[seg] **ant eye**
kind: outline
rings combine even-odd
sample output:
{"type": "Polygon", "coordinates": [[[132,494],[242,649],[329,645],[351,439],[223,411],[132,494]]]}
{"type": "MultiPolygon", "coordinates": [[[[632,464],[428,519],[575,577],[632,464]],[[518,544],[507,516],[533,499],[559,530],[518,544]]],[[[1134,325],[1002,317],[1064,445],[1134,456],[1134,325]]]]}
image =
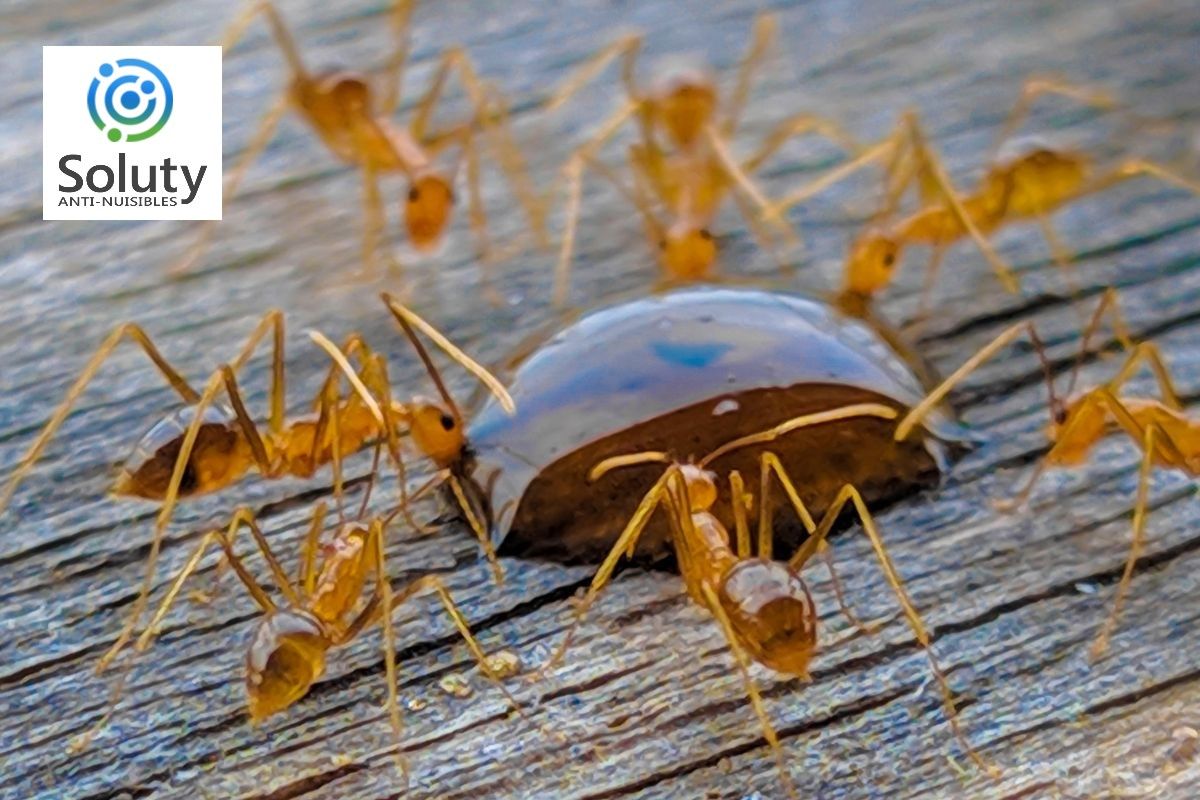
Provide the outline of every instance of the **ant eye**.
{"type": "Polygon", "coordinates": [[[454,205],[457,200],[455,193],[451,190],[447,190],[448,197],[448,201],[450,205],[454,205]]]}
{"type": "Polygon", "coordinates": [[[664,239],[660,239],[658,243],[659,250],[666,250],[667,246],[667,241],[664,239]]]}
{"type": "Polygon", "coordinates": [[[706,229],[701,229],[699,232],[699,236],[706,241],[711,241],[713,238],[712,234],[706,229]]]}
{"type": "Polygon", "coordinates": [[[895,261],[895,253],[890,253],[885,254],[883,258],[883,262],[885,266],[890,267],[894,265],[895,261]]]}
{"type": "Polygon", "coordinates": [[[408,200],[411,202],[415,202],[419,200],[420,195],[420,191],[418,187],[414,186],[409,189],[408,196],[408,200]]]}
{"type": "Polygon", "coordinates": [[[440,423],[444,430],[448,432],[454,430],[456,423],[454,418],[448,414],[442,414],[440,418],[440,423]]]}

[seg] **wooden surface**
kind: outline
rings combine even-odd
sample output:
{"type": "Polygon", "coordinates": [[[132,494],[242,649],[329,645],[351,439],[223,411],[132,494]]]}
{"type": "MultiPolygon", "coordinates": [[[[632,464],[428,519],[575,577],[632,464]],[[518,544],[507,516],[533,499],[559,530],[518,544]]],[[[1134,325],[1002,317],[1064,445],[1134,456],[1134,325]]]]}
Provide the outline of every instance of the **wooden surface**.
{"type": "MultiPolygon", "coordinates": [[[[241,660],[254,606],[226,574],[211,605],[181,604],[136,669],[119,715],[86,753],[68,754],[68,740],[104,712],[108,682],[90,671],[129,611],[150,535],[153,507],[105,497],[114,469],[144,429],[175,402],[139,354],[124,350],[106,366],[4,519],[0,545],[0,797],[15,798],[754,797],[781,797],[777,775],[716,627],[684,598],[673,575],[625,572],[590,618],[567,662],[546,684],[509,681],[527,714],[519,719],[479,677],[434,599],[422,598],[397,611],[411,780],[406,796],[391,767],[378,632],[331,656],[328,675],[291,711],[251,729],[244,710],[241,660]],[[444,675],[463,675],[476,691],[462,700],[437,688],[444,675]],[[538,726],[556,727],[573,745],[545,737],[538,726]]],[[[1088,468],[1046,478],[1027,515],[999,516],[988,500],[1008,493],[1043,449],[1044,393],[1032,354],[1019,350],[982,370],[953,400],[986,441],[958,465],[943,487],[889,509],[879,521],[960,696],[969,738],[1005,770],[1000,782],[950,767],[966,761],[951,737],[923,658],[903,622],[819,654],[810,684],[755,670],[803,797],[1193,797],[1200,766],[1173,750],[1172,730],[1200,722],[1197,505],[1192,484],[1173,473],[1154,476],[1148,548],[1109,658],[1093,666],[1086,656],[1127,551],[1137,452],[1121,440],[1105,442],[1088,468]]],[[[7,2],[0,13],[0,109],[0,471],[8,471],[104,334],[123,319],[143,322],[172,361],[197,381],[236,347],[269,304],[288,311],[292,408],[308,400],[322,362],[300,331],[316,325],[335,338],[354,328],[393,353],[395,386],[428,389],[381,311],[375,293],[400,281],[347,282],[358,265],[358,184],[297,121],[289,121],[233,203],[204,267],[182,282],[165,281],[162,270],[193,232],[184,223],[42,223],[38,206],[40,44],[201,43],[216,40],[234,2],[7,2]]],[[[821,110],[865,138],[881,135],[904,107],[920,108],[960,184],[971,179],[1026,74],[1050,70],[1113,87],[1141,114],[1174,121],[1163,134],[1122,132],[1111,117],[1048,102],[1031,125],[1113,157],[1128,148],[1197,162],[1199,12],[1191,2],[858,2],[780,3],[783,46],[756,88],[740,148],[788,112],[821,110]]],[[[689,52],[726,66],[736,62],[756,7],[753,3],[571,3],[426,3],[418,10],[411,81],[422,82],[439,47],[460,42],[517,99],[535,98],[582,56],[629,27],[647,30],[651,58],[689,52]]],[[[1116,284],[1134,332],[1160,341],[1189,401],[1200,391],[1200,200],[1146,180],[1079,203],[1056,219],[1077,258],[1085,298],[1116,284]]],[[[487,649],[505,648],[536,665],[558,639],[587,570],[508,561],[509,582],[497,589],[464,531],[447,528],[428,538],[398,529],[388,550],[395,583],[436,571],[450,584],[487,649]]],[[[1007,296],[969,246],[952,251],[937,314],[920,347],[942,370],[953,367],[1014,319],[1036,320],[1064,372],[1077,345],[1078,317],[1034,227],[1021,225],[996,240],[1020,268],[1024,294],[1007,296]]],[[[496,360],[550,317],[547,253],[518,257],[495,273],[509,305],[495,309],[479,296],[469,240],[461,218],[441,256],[406,264],[414,305],[486,360],[496,360]]],[[[573,298],[583,305],[648,286],[656,276],[636,218],[609,192],[595,186],[589,192],[573,298]]],[[[179,510],[163,566],[177,567],[201,532],[244,502],[260,513],[274,545],[292,565],[310,504],[329,493],[326,474],[310,483],[255,481],[179,510]]],[[[312,64],[379,64],[386,48],[381,2],[315,3],[282,3],[312,64]]],[[[225,154],[236,154],[283,80],[280,57],[259,29],[225,60],[225,154]]],[[[795,214],[809,242],[794,288],[827,289],[868,198],[863,181],[834,191],[795,214]]],[[[616,101],[610,78],[566,113],[545,119],[522,104],[518,132],[536,153],[536,179],[547,186],[570,145],[616,101]]],[[[891,600],[864,538],[851,532],[834,548],[855,607],[868,617],[892,612],[891,600]]],[[[815,143],[786,147],[763,181],[776,194],[834,162],[835,153],[815,143]]],[[[775,268],[729,215],[720,224],[726,271],[774,279],[775,268]]],[[[829,643],[846,633],[821,567],[809,572],[829,643]]],[[[883,308],[896,321],[912,312],[920,271],[910,268],[883,308]]],[[[498,236],[521,228],[493,179],[488,192],[498,236]]],[[[265,408],[266,374],[260,357],[245,377],[252,409],[265,408]]],[[[1109,375],[1112,358],[1088,364],[1085,381],[1109,375]]],[[[402,186],[386,184],[393,221],[402,186]]],[[[199,585],[212,588],[214,559],[208,558],[199,585]]]]}

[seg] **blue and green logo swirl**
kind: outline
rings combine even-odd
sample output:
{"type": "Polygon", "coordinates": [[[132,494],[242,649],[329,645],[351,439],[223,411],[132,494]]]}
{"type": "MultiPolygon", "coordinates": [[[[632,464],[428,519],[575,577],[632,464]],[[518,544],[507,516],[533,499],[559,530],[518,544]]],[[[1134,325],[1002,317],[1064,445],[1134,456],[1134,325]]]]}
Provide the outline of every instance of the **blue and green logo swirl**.
{"type": "Polygon", "coordinates": [[[153,64],[142,59],[126,58],[116,60],[116,66],[106,62],[99,67],[99,76],[93,79],[88,90],[87,103],[90,114],[96,126],[113,142],[136,142],[150,138],[162,128],[170,117],[173,105],[172,88],[165,74],[153,64]]]}

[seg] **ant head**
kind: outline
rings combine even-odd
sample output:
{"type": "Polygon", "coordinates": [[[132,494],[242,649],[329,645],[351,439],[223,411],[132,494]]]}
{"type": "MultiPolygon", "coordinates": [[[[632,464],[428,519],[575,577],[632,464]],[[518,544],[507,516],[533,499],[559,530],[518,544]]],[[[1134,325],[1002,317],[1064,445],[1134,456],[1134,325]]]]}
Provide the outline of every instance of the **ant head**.
{"type": "Polygon", "coordinates": [[[883,231],[872,229],[860,236],[852,243],[846,266],[846,288],[858,294],[871,295],[888,285],[891,281],[899,262],[900,244],[898,240],[883,231]]]}
{"type": "Polygon", "coordinates": [[[269,614],[263,619],[256,630],[247,654],[246,686],[248,707],[251,720],[257,722],[288,707],[306,694],[313,683],[323,674],[325,652],[329,646],[329,641],[316,619],[293,611],[281,611],[269,614]]]}
{"type": "Polygon", "coordinates": [[[681,466],[681,472],[687,487],[687,494],[690,507],[688,512],[695,513],[707,511],[716,503],[717,493],[715,474],[696,465],[688,464],[681,466]]]}
{"type": "Polygon", "coordinates": [[[1065,466],[1084,463],[1091,449],[1106,433],[1107,417],[1104,408],[1088,393],[1064,403],[1060,401],[1051,403],[1051,421],[1046,431],[1048,439],[1055,445],[1047,458],[1054,464],[1065,466]]]}
{"type": "Polygon", "coordinates": [[[368,83],[361,76],[346,74],[341,74],[336,77],[329,90],[329,95],[343,111],[351,115],[361,115],[370,110],[370,89],[368,83]]]}
{"type": "Polygon", "coordinates": [[[442,404],[427,398],[419,397],[414,399],[408,408],[410,434],[416,446],[440,468],[446,468],[457,462],[462,456],[466,446],[466,439],[461,420],[442,404]]]}
{"type": "Polygon", "coordinates": [[[452,187],[446,179],[434,173],[429,173],[418,177],[411,183],[404,208],[405,223],[411,242],[417,249],[426,250],[436,245],[440,240],[449,218],[455,199],[452,187]]]}
{"type": "Polygon", "coordinates": [[[672,142],[680,148],[687,149],[697,141],[705,127],[714,118],[717,102],[716,89],[711,79],[703,73],[689,72],[676,77],[663,88],[656,102],[661,120],[672,142]]]}
{"type": "Polygon", "coordinates": [[[715,240],[711,233],[705,228],[689,224],[677,224],[663,233],[659,243],[659,258],[664,269],[673,277],[688,280],[698,280],[708,277],[716,261],[717,249],[715,240]]]}
{"type": "Polygon", "coordinates": [[[762,664],[787,675],[806,677],[809,663],[817,645],[817,613],[809,591],[799,575],[785,563],[756,558],[738,562],[727,575],[721,587],[721,600],[740,643],[762,664]]]}

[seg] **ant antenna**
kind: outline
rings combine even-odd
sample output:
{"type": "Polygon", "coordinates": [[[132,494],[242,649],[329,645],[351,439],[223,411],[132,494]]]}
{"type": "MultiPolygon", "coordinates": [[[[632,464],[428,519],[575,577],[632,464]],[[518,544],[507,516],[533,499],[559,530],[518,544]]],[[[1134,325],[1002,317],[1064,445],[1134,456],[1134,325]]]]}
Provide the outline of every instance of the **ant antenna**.
{"type": "MultiPolygon", "coordinates": [[[[1037,332],[1035,327],[1031,325],[1028,330],[1030,338],[1037,354],[1048,390],[1048,400],[1052,423],[1058,424],[1064,421],[1066,417],[1066,407],[1064,402],[1055,390],[1053,373],[1046,352],[1045,346],[1037,332]]],[[[1068,396],[1074,385],[1075,378],[1082,363],[1082,350],[1071,376],[1071,382],[1068,389],[1068,396]]]]}
{"type": "Polygon", "coordinates": [[[380,296],[396,318],[416,349],[442,396],[460,420],[457,409],[429,356],[411,329],[415,328],[426,335],[456,362],[482,382],[496,398],[508,415],[514,415],[516,411],[515,403],[503,384],[484,367],[465,353],[433,326],[385,292],[380,296]]]}

